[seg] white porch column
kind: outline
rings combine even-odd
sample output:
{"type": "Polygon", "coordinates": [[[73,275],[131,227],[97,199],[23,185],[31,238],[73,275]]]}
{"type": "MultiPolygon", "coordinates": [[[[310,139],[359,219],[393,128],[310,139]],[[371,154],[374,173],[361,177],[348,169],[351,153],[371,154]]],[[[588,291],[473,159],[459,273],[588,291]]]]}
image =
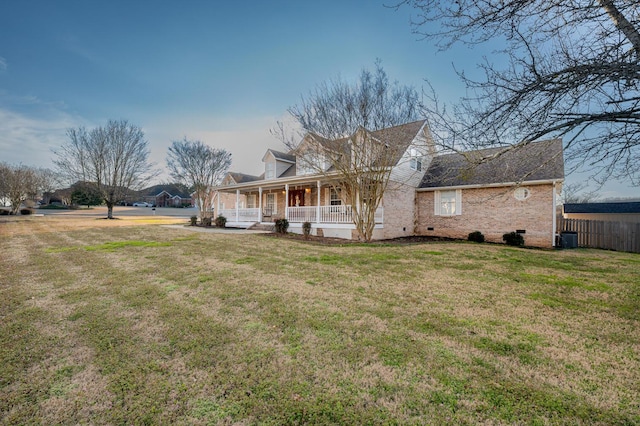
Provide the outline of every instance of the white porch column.
{"type": "Polygon", "coordinates": [[[236,212],[236,217],[235,221],[238,222],[239,222],[239,202],[240,192],[238,188],[236,191],[236,209],[235,214],[236,212]]]}
{"type": "Polygon", "coordinates": [[[288,208],[289,192],[289,184],[285,184],[285,198],[284,202],[285,208],[285,219],[289,220],[288,219],[288,214],[289,206],[288,208]]]}
{"type": "Polygon", "coordinates": [[[259,201],[258,205],[259,211],[259,222],[262,222],[263,218],[263,210],[262,205],[263,191],[262,187],[259,187],[259,201]]]}
{"type": "Polygon", "coordinates": [[[319,223],[320,223],[320,215],[321,191],[321,182],[319,181],[317,181],[317,203],[316,222],[319,223]]]}

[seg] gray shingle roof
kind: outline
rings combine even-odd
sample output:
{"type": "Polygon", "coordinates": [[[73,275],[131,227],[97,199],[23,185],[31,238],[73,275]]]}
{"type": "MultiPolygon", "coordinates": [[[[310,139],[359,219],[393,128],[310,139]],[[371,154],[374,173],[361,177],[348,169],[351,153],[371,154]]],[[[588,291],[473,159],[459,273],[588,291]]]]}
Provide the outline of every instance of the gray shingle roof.
{"type": "Polygon", "coordinates": [[[274,157],[278,160],[282,160],[295,163],[296,159],[295,155],[291,154],[285,153],[271,149],[268,150],[274,155],[274,157]]]}
{"type": "Polygon", "coordinates": [[[155,185],[144,190],[143,191],[144,196],[154,197],[157,196],[164,191],[173,196],[178,196],[181,198],[191,198],[188,188],[182,185],[172,184],[158,184],[160,185],[155,185]]]}
{"type": "Polygon", "coordinates": [[[392,165],[396,165],[425,123],[424,119],[418,121],[412,122],[392,127],[370,132],[372,136],[384,143],[386,143],[394,146],[395,157],[391,159],[392,165]]]}
{"type": "Polygon", "coordinates": [[[564,179],[564,171],[563,148],[561,139],[553,139],[544,141],[529,143],[525,145],[506,150],[500,147],[452,154],[439,155],[434,158],[427,169],[419,188],[432,188],[452,186],[481,185],[544,180],[564,179]]]}
{"type": "Polygon", "coordinates": [[[565,213],[606,213],[629,214],[640,213],[640,202],[604,202],[600,203],[565,203],[563,207],[565,213]]]}
{"type": "MultiPolygon", "coordinates": [[[[374,131],[364,130],[375,139],[394,148],[394,157],[390,159],[391,166],[397,164],[406,150],[413,141],[425,123],[424,119],[374,131]]],[[[315,134],[311,134],[313,138],[323,145],[325,148],[340,152],[346,152],[349,150],[348,145],[349,137],[333,140],[327,139],[321,136],[315,134]]]]}
{"type": "Polygon", "coordinates": [[[233,178],[236,183],[241,183],[254,181],[262,179],[260,177],[246,174],[233,172],[229,172],[229,175],[233,178]]]}

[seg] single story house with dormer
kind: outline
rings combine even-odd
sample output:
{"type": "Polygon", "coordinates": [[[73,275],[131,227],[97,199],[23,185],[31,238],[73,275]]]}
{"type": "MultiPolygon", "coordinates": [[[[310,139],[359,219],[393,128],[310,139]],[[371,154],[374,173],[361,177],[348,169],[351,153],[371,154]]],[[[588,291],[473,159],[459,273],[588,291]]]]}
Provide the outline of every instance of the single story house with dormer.
{"type": "Polygon", "coordinates": [[[339,149],[349,156],[348,144],[356,138],[368,138],[384,145],[397,147],[397,154],[383,166],[391,168],[390,182],[375,213],[374,240],[413,236],[434,236],[465,238],[470,232],[481,231],[489,241],[502,242],[503,233],[517,231],[524,234],[526,245],[548,247],[555,244],[557,195],[564,179],[564,166],[561,140],[528,143],[516,148],[495,148],[461,153],[441,152],[437,150],[425,121],[417,121],[376,131],[361,128],[345,139],[330,141],[313,134],[307,134],[296,150],[285,152],[268,149],[263,157],[264,174],[257,176],[229,172],[219,187],[214,188],[218,195],[214,204],[215,215],[221,214],[227,218],[227,226],[250,226],[270,223],[279,218],[288,219],[291,232],[301,233],[303,222],[311,222],[313,235],[352,239],[357,238],[351,207],[340,190],[340,173],[332,171],[331,164],[325,164],[322,174],[309,166],[307,148],[339,149]]]}
{"type": "Polygon", "coordinates": [[[188,190],[184,185],[174,184],[161,184],[150,187],[144,190],[143,201],[151,204],[157,207],[191,207],[193,204],[193,200],[188,190]]]}

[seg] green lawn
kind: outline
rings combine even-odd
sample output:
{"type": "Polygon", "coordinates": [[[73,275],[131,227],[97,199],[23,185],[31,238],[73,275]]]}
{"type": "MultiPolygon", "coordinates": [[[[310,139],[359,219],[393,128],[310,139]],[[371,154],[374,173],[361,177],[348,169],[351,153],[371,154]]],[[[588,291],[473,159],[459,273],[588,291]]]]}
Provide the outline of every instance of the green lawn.
{"type": "Polygon", "coordinates": [[[640,424],[640,255],[592,250],[545,251],[466,243],[433,243],[409,245],[320,245],[263,235],[204,234],[155,226],[124,226],[58,230],[56,222],[35,219],[0,224],[0,424],[515,424],[640,424]]]}

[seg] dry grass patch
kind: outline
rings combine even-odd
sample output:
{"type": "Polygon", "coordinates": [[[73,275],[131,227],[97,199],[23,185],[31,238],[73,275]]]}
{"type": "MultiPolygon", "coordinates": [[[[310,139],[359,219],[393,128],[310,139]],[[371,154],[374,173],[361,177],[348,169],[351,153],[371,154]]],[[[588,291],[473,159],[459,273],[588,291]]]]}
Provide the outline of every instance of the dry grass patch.
{"type": "Polygon", "coordinates": [[[254,235],[191,233],[185,230],[90,220],[35,218],[0,227],[7,254],[0,261],[0,321],[0,424],[50,423],[163,424],[437,423],[548,424],[632,424],[640,422],[640,317],[640,283],[638,255],[587,250],[551,252],[462,243],[435,243],[408,245],[310,245],[298,241],[254,235]]]}

